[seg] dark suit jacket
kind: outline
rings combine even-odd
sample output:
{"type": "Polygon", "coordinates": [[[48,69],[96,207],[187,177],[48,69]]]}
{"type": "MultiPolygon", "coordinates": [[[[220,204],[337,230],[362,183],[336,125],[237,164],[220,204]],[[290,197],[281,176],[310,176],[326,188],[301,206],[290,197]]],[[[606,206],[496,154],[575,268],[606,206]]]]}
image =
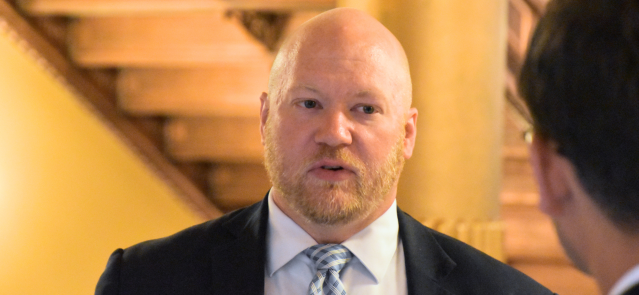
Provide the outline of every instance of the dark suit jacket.
{"type": "Polygon", "coordinates": [[[639,295],[639,282],[637,282],[637,284],[635,286],[623,293],[623,295],[639,295]]]}
{"type": "MultiPolygon", "coordinates": [[[[119,249],[112,254],[96,288],[96,295],[127,294],[136,295],[181,294],[263,294],[265,270],[266,244],[266,232],[268,220],[268,202],[264,200],[251,206],[228,214],[218,219],[194,226],[169,237],[141,243],[125,250],[119,249]]],[[[407,280],[409,294],[518,294],[552,294],[551,292],[520,272],[459,241],[427,228],[399,209],[399,233],[404,248],[407,280]]]]}

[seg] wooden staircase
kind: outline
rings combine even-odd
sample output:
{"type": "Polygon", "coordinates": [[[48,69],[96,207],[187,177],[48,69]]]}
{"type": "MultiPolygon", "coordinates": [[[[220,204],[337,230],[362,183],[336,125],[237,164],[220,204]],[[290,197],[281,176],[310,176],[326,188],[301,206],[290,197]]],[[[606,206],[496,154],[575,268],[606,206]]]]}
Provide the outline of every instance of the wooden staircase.
{"type": "MultiPolygon", "coordinates": [[[[301,23],[322,11],[337,6],[335,0],[0,0],[0,28],[14,33],[16,39],[47,69],[134,149],[158,175],[171,185],[191,208],[206,218],[215,218],[223,213],[258,201],[270,186],[262,165],[262,149],[259,132],[258,95],[266,89],[270,65],[279,42],[301,23]]],[[[526,110],[515,92],[515,77],[521,64],[530,33],[547,0],[509,0],[508,76],[505,99],[509,102],[504,112],[505,129],[503,172],[502,215],[506,225],[505,246],[509,263],[561,294],[597,294],[593,281],[574,269],[561,250],[550,221],[536,209],[538,196],[527,158],[527,147],[521,135],[528,126],[526,110]]]]}

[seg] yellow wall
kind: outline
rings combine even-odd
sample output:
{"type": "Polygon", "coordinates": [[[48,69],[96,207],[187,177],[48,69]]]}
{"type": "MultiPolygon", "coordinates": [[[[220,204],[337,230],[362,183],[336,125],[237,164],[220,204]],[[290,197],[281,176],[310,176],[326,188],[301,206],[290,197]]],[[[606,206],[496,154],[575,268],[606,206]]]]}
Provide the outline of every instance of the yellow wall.
{"type": "Polygon", "coordinates": [[[170,189],[155,176],[138,158],[74,97],[21,50],[4,33],[0,33],[0,294],[91,294],[111,252],[118,247],[126,247],[143,240],[165,236],[202,220],[187,208],[170,189]]]}

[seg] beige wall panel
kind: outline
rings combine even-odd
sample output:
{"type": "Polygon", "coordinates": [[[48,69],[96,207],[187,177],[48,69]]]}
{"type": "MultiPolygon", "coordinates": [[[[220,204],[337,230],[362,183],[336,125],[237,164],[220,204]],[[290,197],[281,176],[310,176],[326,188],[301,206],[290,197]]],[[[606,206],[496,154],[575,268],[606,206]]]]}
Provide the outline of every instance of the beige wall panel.
{"type": "Polygon", "coordinates": [[[229,9],[283,10],[322,10],[329,9],[335,6],[335,0],[90,0],[18,0],[20,7],[29,13],[41,15],[46,14],[70,14],[80,16],[91,16],[110,15],[124,13],[161,13],[184,12],[196,12],[212,10],[229,9]]]}
{"type": "Polygon", "coordinates": [[[141,241],[169,235],[186,227],[203,221],[164,180],[160,178],[129,147],[113,134],[113,129],[103,122],[62,84],[42,67],[42,63],[25,51],[24,43],[15,44],[15,35],[5,32],[6,27],[0,25],[0,135],[0,237],[0,294],[44,294],[48,295],[93,294],[97,282],[110,254],[119,247],[127,247],[141,241]]]}
{"type": "Polygon", "coordinates": [[[225,17],[223,10],[209,13],[175,14],[161,17],[153,16],[85,18],[76,20],[70,27],[69,50],[71,57],[79,64],[90,67],[113,66],[148,67],[171,66],[197,66],[221,63],[240,64],[252,64],[261,62],[271,55],[266,48],[247,33],[236,19],[225,17]]]}
{"type": "Polygon", "coordinates": [[[203,118],[188,118],[174,119],[168,122],[166,130],[167,146],[168,152],[178,160],[191,161],[198,161],[203,160],[217,162],[248,163],[261,163],[263,156],[263,148],[261,144],[259,116],[243,118],[239,117],[231,118],[217,117],[203,118]]]}

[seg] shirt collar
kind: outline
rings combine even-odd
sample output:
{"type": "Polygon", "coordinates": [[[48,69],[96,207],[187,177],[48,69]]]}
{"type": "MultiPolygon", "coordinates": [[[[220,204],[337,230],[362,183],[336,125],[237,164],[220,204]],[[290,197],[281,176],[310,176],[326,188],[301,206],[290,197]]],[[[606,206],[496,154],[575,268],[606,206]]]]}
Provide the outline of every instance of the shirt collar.
{"type": "Polygon", "coordinates": [[[639,265],[636,266],[627,271],[615,284],[609,293],[609,295],[615,295],[622,294],[631,288],[639,282],[639,265]]]}
{"type": "Polygon", "coordinates": [[[281,211],[274,202],[270,193],[268,199],[269,214],[267,236],[268,249],[267,264],[267,273],[270,277],[277,271],[305,249],[318,243],[291,219],[281,211]]]}
{"type": "Polygon", "coordinates": [[[377,284],[381,281],[390,265],[391,261],[397,250],[399,238],[398,235],[399,226],[398,225],[396,200],[386,212],[367,227],[341,244],[345,246],[356,256],[374,277],[377,284]]]}
{"type": "MultiPolygon", "coordinates": [[[[341,244],[346,246],[374,277],[377,283],[384,276],[397,249],[399,225],[398,225],[396,200],[385,213],[364,229],[341,244]]],[[[267,234],[268,252],[267,275],[272,276],[277,271],[305,249],[318,243],[292,220],[281,211],[274,202],[270,194],[268,198],[269,212],[269,221],[267,234]]]]}

